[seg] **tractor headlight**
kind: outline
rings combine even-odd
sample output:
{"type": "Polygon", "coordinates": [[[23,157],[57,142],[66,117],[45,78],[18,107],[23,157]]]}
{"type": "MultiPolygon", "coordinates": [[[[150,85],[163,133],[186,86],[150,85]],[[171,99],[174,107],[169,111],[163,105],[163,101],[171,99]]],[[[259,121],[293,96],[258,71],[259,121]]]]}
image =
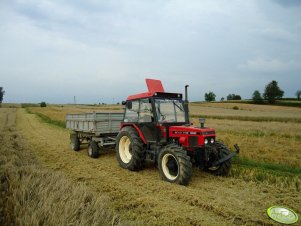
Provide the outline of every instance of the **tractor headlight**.
{"type": "Polygon", "coordinates": [[[214,138],[211,138],[210,141],[211,144],[215,143],[214,142],[214,138]]]}
{"type": "Polygon", "coordinates": [[[207,144],[208,144],[208,139],[205,139],[204,143],[207,144]]]}

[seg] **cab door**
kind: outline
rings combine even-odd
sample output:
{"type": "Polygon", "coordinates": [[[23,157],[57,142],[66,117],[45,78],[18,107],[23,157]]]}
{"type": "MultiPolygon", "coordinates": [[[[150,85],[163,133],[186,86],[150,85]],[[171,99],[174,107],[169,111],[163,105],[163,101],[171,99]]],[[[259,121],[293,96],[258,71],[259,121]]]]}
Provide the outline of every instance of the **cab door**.
{"type": "Polygon", "coordinates": [[[151,99],[147,98],[143,99],[140,99],[139,113],[138,122],[138,126],[144,135],[148,143],[151,142],[151,143],[156,142],[157,142],[158,138],[158,128],[156,127],[154,111],[153,110],[151,99]]]}

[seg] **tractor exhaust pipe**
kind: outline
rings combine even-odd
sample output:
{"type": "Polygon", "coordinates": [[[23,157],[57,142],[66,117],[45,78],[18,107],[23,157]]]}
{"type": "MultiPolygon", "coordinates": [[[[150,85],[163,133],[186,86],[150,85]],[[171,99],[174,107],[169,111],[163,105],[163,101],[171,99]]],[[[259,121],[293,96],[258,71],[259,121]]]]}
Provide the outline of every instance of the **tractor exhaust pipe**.
{"type": "Polygon", "coordinates": [[[185,99],[184,104],[185,116],[185,120],[186,124],[190,124],[189,117],[189,108],[188,104],[189,106],[188,95],[188,89],[189,85],[185,85],[185,99]]]}

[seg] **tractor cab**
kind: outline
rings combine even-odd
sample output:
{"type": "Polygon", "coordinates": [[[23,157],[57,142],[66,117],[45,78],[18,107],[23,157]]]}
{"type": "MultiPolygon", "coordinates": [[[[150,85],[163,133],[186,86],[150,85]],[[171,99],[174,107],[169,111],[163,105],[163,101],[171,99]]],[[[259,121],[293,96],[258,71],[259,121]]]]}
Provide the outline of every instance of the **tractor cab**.
{"type": "Polygon", "coordinates": [[[128,122],[151,123],[162,123],[166,124],[175,123],[179,125],[185,125],[185,112],[183,103],[182,99],[166,96],[161,97],[157,92],[155,97],[151,97],[133,100],[128,100],[126,104],[124,122],[128,122]]]}

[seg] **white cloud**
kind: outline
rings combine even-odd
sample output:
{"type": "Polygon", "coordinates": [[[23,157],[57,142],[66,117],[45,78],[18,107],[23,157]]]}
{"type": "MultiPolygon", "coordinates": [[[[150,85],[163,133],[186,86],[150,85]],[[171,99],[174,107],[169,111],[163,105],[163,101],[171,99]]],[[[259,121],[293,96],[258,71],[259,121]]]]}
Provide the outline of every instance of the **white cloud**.
{"type": "Polygon", "coordinates": [[[266,27],[260,30],[257,30],[257,33],[265,38],[272,40],[285,41],[294,42],[300,40],[301,37],[300,34],[289,31],[289,30],[278,27],[266,27]]]}
{"type": "Polygon", "coordinates": [[[279,72],[297,70],[301,69],[301,62],[297,62],[293,60],[287,61],[282,61],[278,59],[260,58],[259,56],[258,58],[252,59],[244,63],[239,65],[238,68],[241,69],[254,71],[263,72],[279,72]]]}

